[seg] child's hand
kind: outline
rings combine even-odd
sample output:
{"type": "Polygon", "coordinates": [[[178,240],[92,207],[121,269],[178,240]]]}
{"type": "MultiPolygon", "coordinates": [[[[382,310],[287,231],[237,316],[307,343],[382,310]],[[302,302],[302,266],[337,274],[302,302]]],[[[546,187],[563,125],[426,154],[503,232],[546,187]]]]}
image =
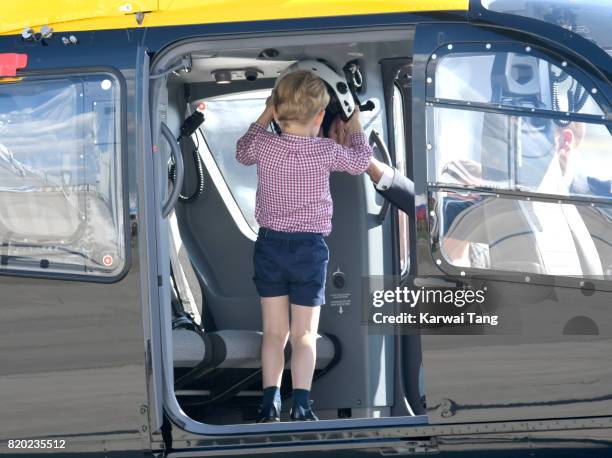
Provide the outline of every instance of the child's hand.
{"type": "Polygon", "coordinates": [[[266,100],[265,104],[266,104],[265,108],[263,112],[259,117],[256,122],[266,127],[271,123],[274,118],[274,111],[272,101],[272,96],[269,96],[266,100]]]}

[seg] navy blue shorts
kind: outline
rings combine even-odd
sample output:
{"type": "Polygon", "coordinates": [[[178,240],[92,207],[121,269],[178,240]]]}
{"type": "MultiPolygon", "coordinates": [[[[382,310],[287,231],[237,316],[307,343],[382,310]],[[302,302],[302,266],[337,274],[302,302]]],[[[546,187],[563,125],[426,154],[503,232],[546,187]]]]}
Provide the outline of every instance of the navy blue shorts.
{"type": "Polygon", "coordinates": [[[254,268],[255,274],[253,278],[258,292],[261,297],[272,297],[288,295],[292,304],[308,306],[319,306],[325,303],[325,286],[329,251],[322,234],[299,232],[281,232],[260,228],[254,251],[254,268]]]}

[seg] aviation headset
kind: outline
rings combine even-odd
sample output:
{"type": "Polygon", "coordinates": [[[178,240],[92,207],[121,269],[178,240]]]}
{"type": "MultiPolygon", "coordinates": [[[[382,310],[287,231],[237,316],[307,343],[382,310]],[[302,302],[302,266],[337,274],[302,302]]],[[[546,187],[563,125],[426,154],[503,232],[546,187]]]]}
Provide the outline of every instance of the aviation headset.
{"type": "Polygon", "coordinates": [[[316,60],[303,60],[293,64],[283,71],[277,79],[274,86],[275,89],[282,78],[288,74],[300,70],[304,70],[311,71],[325,82],[331,97],[329,109],[340,115],[344,121],[347,121],[355,111],[355,101],[352,93],[346,81],[327,65],[316,60]]]}
{"type": "MultiPolygon", "coordinates": [[[[355,107],[359,105],[360,111],[369,111],[375,108],[373,101],[368,101],[364,104],[360,104],[356,89],[361,88],[362,80],[358,65],[354,62],[349,63],[344,69],[346,74],[351,76],[350,80],[341,76],[326,63],[316,60],[311,59],[296,62],[288,67],[280,74],[275,83],[274,88],[276,88],[280,80],[289,73],[300,70],[307,70],[312,72],[322,79],[326,85],[331,100],[326,108],[326,114],[323,123],[323,131],[326,133],[332,120],[335,116],[339,115],[344,122],[348,121],[355,112],[355,107]]],[[[273,120],[273,126],[277,133],[280,133],[280,128],[273,120]]]]}

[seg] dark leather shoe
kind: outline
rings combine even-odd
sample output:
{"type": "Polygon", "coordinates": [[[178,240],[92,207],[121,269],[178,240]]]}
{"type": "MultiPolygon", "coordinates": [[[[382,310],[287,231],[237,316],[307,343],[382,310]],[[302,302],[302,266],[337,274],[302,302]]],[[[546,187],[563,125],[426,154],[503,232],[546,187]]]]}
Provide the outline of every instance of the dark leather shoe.
{"type": "Polygon", "coordinates": [[[258,423],[263,423],[280,422],[280,408],[274,404],[270,405],[265,407],[260,407],[257,420],[255,421],[258,423]]]}
{"type": "Polygon", "coordinates": [[[291,421],[319,421],[318,417],[314,413],[312,409],[312,401],[310,401],[310,405],[307,409],[301,406],[293,406],[290,412],[290,417],[291,421]]]}

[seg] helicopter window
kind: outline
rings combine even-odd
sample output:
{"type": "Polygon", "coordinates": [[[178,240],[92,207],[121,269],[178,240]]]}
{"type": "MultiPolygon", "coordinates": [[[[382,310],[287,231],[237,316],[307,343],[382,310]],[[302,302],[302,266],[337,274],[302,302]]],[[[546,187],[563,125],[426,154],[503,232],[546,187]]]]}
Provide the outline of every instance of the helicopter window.
{"type": "MultiPolygon", "coordinates": [[[[406,163],[404,113],[404,106],[401,92],[398,86],[394,84],[393,95],[393,101],[394,139],[396,163],[396,167],[401,174],[406,175],[406,163]]],[[[407,213],[397,210],[399,230],[400,267],[402,275],[407,273],[409,266],[409,243],[408,218],[407,213]]]]}
{"type": "Polygon", "coordinates": [[[437,183],[433,208],[438,224],[434,225],[444,259],[451,265],[501,271],[516,271],[537,274],[612,278],[612,153],[612,140],[605,125],[574,122],[563,125],[556,124],[554,119],[435,107],[429,107],[428,115],[435,127],[435,132],[429,141],[433,147],[430,182],[437,183]]]}
{"type": "Polygon", "coordinates": [[[48,77],[26,78],[17,83],[0,85],[0,272],[69,276],[85,276],[89,279],[107,279],[120,276],[126,264],[120,126],[120,83],[111,74],[82,74],[68,77],[48,77]]]}
{"type": "MultiPolygon", "coordinates": [[[[586,88],[561,67],[527,53],[508,52],[462,53],[443,55],[437,63],[435,73],[435,98],[440,99],[462,101],[474,103],[491,104],[529,109],[548,110],[602,116],[603,112],[595,102],[590,93],[594,88],[586,88]]],[[[490,43],[484,46],[494,47],[490,43]]]]}
{"type": "Polygon", "coordinates": [[[482,0],[482,6],[493,11],[529,17],[551,23],[581,35],[608,51],[612,50],[612,38],[609,31],[610,5],[609,0],[586,0],[574,1],[544,0],[482,0]]]}
{"type": "Polygon", "coordinates": [[[271,95],[271,88],[243,93],[220,96],[204,100],[206,104],[206,120],[200,128],[216,164],[224,178],[227,185],[241,211],[243,216],[254,231],[258,230],[258,226],[254,218],[255,208],[255,196],[257,185],[256,169],[240,165],[235,159],[235,150],[237,141],[244,133],[252,121],[256,119],[265,103],[266,98],[271,95]]]}
{"type": "Polygon", "coordinates": [[[610,228],[612,223],[612,205],[590,204],[584,202],[544,201],[530,200],[483,192],[463,192],[449,191],[436,193],[439,222],[435,236],[440,240],[441,253],[446,262],[456,267],[482,269],[531,274],[612,279],[612,240],[610,228]]]}
{"type": "Polygon", "coordinates": [[[608,279],[612,277],[612,241],[610,234],[612,219],[612,139],[602,111],[583,84],[547,61],[530,55],[486,51],[481,53],[441,54],[430,60],[430,70],[435,67],[435,83],[429,78],[427,117],[428,181],[433,196],[430,211],[434,220],[432,238],[439,241],[442,259],[457,267],[561,276],[585,276],[608,279]]]}
{"type": "Polygon", "coordinates": [[[582,196],[600,199],[612,199],[610,184],[612,180],[612,139],[605,125],[530,116],[523,116],[439,107],[429,107],[428,119],[433,127],[428,143],[432,144],[433,152],[430,156],[429,182],[465,187],[530,192],[560,196],[582,196]]]}

